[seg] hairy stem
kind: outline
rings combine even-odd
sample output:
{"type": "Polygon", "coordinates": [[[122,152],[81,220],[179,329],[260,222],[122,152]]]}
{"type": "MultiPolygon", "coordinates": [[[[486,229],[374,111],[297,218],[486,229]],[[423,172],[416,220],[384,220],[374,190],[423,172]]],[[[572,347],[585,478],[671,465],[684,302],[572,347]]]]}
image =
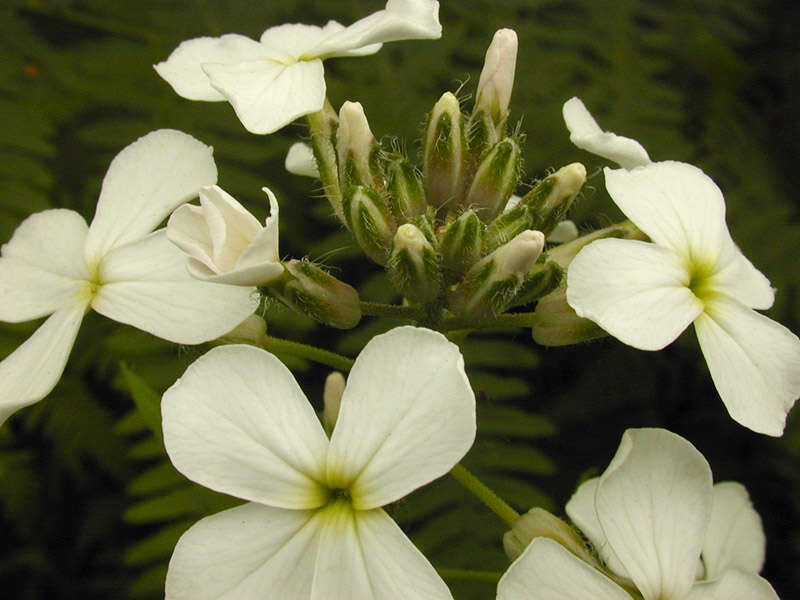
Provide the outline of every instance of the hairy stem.
{"type": "Polygon", "coordinates": [[[351,358],[326,350],[302,343],[286,340],[269,336],[265,336],[261,342],[261,346],[265,349],[272,352],[289,354],[300,357],[329,366],[339,371],[349,372],[354,362],[351,358]]]}

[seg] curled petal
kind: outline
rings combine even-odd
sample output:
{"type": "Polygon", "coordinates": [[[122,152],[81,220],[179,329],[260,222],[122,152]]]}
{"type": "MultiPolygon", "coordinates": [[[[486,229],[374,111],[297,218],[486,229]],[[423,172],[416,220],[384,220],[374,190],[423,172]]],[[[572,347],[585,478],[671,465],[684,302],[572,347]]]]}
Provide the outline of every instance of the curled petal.
{"type": "Polygon", "coordinates": [[[687,596],[687,600],[779,600],[778,596],[770,584],[766,580],[754,573],[732,569],[725,572],[721,579],[713,582],[697,584],[687,596]]]}
{"type": "Polygon", "coordinates": [[[721,295],[707,302],[705,312],[695,323],[698,339],[716,387],[731,417],[741,424],[757,432],[775,436],[782,435],[787,414],[800,394],[800,339],[784,326],[727,297],[721,295]]]}
{"type": "Polygon", "coordinates": [[[636,240],[600,239],[583,248],[568,267],[567,300],[579,317],[589,318],[622,342],[643,350],[658,350],[670,343],[702,313],[703,305],[687,287],[688,277],[677,255],[669,249],[636,240]]]}
{"type": "Polygon", "coordinates": [[[440,334],[429,330],[411,327],[400,327],[372,339],[361,352],[352,369],[343,395],[337,424],[332,435],[327,466],[327,477],[331,487],[349,488],[354,507],[360,510],[378,507],[398,499],[449,471],[471,447],[475,434],[475,410],[474,397],[464,371],[463,359],[457,347],[440,334]]]}
{"type": "Polygon", "coordinates": [[[573,97],[563,105],[562,113],[567,127],[570,132],[570,139],[577,147],[615,162],[625,169],[630,169],[651,163],[649,157],[645,149],[635,140],[602,130],[579,98],[573,97]]]}
{"type": "Polygon", "coordinates": [[[202,69],[203,65],[208,63],[231,64],[271,57],[266,48],[254,40],[238,34],[228,34],[220,37],[202,37],[184,41],[171,53],[167,60],[153,66],[158,74],[171,85],[177,94],[190,100],[211,101],[224,101],[225,97],[210,84],[208,77],[202,69]]]}

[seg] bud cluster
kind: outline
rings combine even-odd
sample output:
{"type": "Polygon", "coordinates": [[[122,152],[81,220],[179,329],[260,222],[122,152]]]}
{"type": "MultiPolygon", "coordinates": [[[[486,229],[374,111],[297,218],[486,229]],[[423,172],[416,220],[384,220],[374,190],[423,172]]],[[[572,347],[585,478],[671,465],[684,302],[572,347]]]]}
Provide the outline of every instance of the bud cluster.
{"type": "Polygon", "coordinates": [[[361,104],[346,101],[336,116],[329,104],[310,120],[314,155],[326,195],[341,223],[350,230],[359,246],[370,259],[386,268],[394,286],[411,305],[419,306],[433,321],[447,315],[478,323],[513,307],[530,303],[558,288],[564,269],[544,254],[547,237],[564,218],[586,179],[586,169],[579,163],[568,165],[535,183],[521,198],[513,195],[521,186],[521,135],[507,132],[508,108],[513,85],[517,46],[516,34],[510,29],[496,32],[481,75],[472,113],[465,113],[454,93],[446,92],[435,104],[429,114],[423,140],[422,163],[419,168],[398,152],[384,150],[373,134],[361,104]]]}

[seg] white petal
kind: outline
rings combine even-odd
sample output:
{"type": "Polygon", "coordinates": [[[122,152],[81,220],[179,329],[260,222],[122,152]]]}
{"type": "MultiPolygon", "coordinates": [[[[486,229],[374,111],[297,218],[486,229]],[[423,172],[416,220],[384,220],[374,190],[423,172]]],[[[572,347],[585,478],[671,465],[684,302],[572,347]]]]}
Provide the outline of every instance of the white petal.
{"type": "MultiPolygon", "coordinates": [[[[259,230],[239,257],[236,264],[236,269],[249,268],[268,263],[277,263],[279,259],[279,209],[276,197],[267,187],[261,189],[267,194],[270,205],[270,215],[266,219],[264,229],[259,226],[259,230]]],[[[282,267],[278,272],[282,272],[282,267]]]]}
{"type": "Polygon", "coordinates": [[[233,64],[270,57],[265,48],[256,41],[238,34],[228,34],[220,37],[202,37],[184,41],[171,53],[167,60],[153,66],[158,74],[170,84],[178,95],[191,100],[212,101],[222,101],[226,98],[212,87],[206,74],[202,69],[202,65],[208,63],[233,64]]]}
{"type": "Polygon", "coordinates": [[[634,240],[602,239],[591,243],[580,251],[569,266],[567,281],[567,301],[580,317],[590,319],[622,342],[643,350],[658,350],[670,343],[703,311],[703,305],[687,287],[688,277],[677,255],[670,250],[653,244],[634,240]]]}
{"type": "Polygon", "coordinates": [[[297,175],[315,178],[319,179],[320,175],[312,149],[310,145],[300,142],[296,142],[290,147],[285,160],[285,167],[288,172],[297,175]]]}
{"type": "Polygon", "coordinates": [[[287,64],[266,60],[238,63],[234,65],[208,64],[203,67],[209,77],[212,85],[228,99],[245,128],[252,133],[261,134],[273,133],[301,116],[319,111],[323,105],[325,97],[325,84],[322,60],[312,60],[287,64]]]}
{"type": "Polygon", "coordinates": [[[230,331],[256,310],[259,298],[252,288],[197,281],[187,271],[184,257],[180,250],[167,240],[166,232],[162,229],[133,244],[117,248],[105,258],[100,267],[101,278],[103,282],[92,302],[92,308],[107,317],[120,322],[129,324],[167,340],[183,344],[197,344],[214,339],[230,331]]]}
{"type": "Polygon", "coordinates": [[[251,241],[263,229],[257,219],[229,194],[217,186],[210,186],[200,190],[200,200],[207,218],[212,240],[213,257],[215,265],[223,272],[231,270],[234,266],[238,258],[251,241]],[[212,205],[214,210],[210,210],[212,205]]]}
{"type": "Polygon", "coordinates": [[[594,500],[599,520],[611,547],[646,600],[685,597],[694,581],[699,557],[712,507],[712,479],[710,467],[703,456],[685,439],[663,429],[629,429],[623,435],[619,449],[602,477],[594,500]]]}
{"type": "Polygon", "coordinates": [[[206,212],[203,208],[190,204],[184,204],[177,208],[170,216],[166,229],[168,239],[185,253],[189,259],[190,263],[197,262],[204,266],[209,275],[217,272],[212,255],[213,251],[209,225],[206,216],[206,212]]]}
{"type": "Polygon", "coordinates": [[[613,200],[628,217],[657,244],[670,248],[681,255],[685,260],[696,268],[712,271],[720,259],[729,236],[725,222],[725,203],[722,193],[713,181],[700,169],[685,163],[667,161],[655,163],[629,171],[624,169],[605,169],[606,187],[613,200]]]}
{"type": "Polygon", "coordinates": [[[24,262],[13,259],[0,258],[0,320],[8,322],[23,322],[38,318],[52,313],[61,307],[69,304],[87,284],[85,280],[69,279],[24,262]]]}
{"type": "Polygon", "coordinates": [[[723,243],[723,248],[717,263],[716,271],[710,276],[709,285],[720,292],[734,298],[750,308],[767,309],[774,305],[775,291],[771,286],[769,280],[743,255],[728,234],[723,243]]]}
{"type": "Polygon", "coordinates": [[[186,134],[175,130],[159,130],[150,133],[126,147],[113,160],[105,176],[95,216],[90,226],[86,246],[86,260],[91,265],[98,263],[107,252],[114,248],[140,239],[149,233],[178,206],[196,196],[202,186],[216,183],[217,173],[211,148],[186,134]]]}
{"type": "Polygon", "coordinates": [[[73,303],[56,311],[18,348],[0,362],[0,425],[16,410],[34,403],[45,397],[55,386],[62,374],[88,304],[88,293],[83,301],[75,298],[73,303]]]}
{"type": "Polygon", "coordinates": [[[705,313],[695,321],[695,325],[699,341],[715,385],[729,413],[734,420],[756,432],[777,436],[782,434],[787,414],[800,394],[800,339],[784,326],[732,300],[720,295],[706,303],[705,313]]]}
{"type": "Polygon", "coordinates": [[[567,514],[572,521],[582,532],[603,561],[613,572],[630,580],[630,576],[609,545],[596,512],[595,503],[596,491],[600,481],[599,476],[583,482],[569,500],[565,508],[567,514]]]}
{"type": "Polygon", "coordinates": [[[570,134],[570,139],[577,147],[615,162],[625,169],[629,169],[650,163],[650,159],[645,149],[635,140],[602,130],[579,98],[573,97],[564,104],[562,110],[563,117],[570,134]]]}
{"type": "Polygon", "coordinates": [[[319,520],[313,511],[277,509],[254,503],[249,503],[203,519],[190,528],[179,540],[170,561],[166,579],[166,600],[231,600],[244,599],[281,600],[309,597],[319,537],[319,520]]]}
{"type": "Polygon", "coordinates": [[[345,30],[344,26],[335,21],[330,21],[323,27],[298,23],[284,24],[267,29],[261,36],[260,43],[273,58],[273,60],[287,64],[303,60],[317,58],[317,55],[309,52],[323,40],[340,31],[345,30]]]}
{"type": "Polygon", "coordinates": [[[407,600],[451,600],[452,596],[443,581],[427,560],[383,510],[355,511],[344,501],[325,508],[320,515],[322,525],[311,600],[394,600],[400,598],[407,600]]]}
{"type": "Polygon", "coordinates": [[[511,565],[498,584],[496,600],[631,600],[630,596],[620,587],[604,575],[573,555],[558,543],[548,538],[535,538],[522,555],[511,565]]]}
{"type": "Polygon", "coordinates": [[[702,552],[706,579],[718,579],[728,568],[735,568],[754,573],[760,572],[765,558],[766,540],[760,516],[753,507],[746,488],[737,482],[720,482],[713,487],[713,508],[702,552]]]}
{"type": "Polygon", "coordinates": [[[721,580],[709,583],[702,583],[695,586],[687,597],[687,600],[779,600],[778,596],[772,587],[767,581],[756,574],[733,569],[725,572],[721,580]]]}
{"type": "Polygon", "coordinates": [[[2,257],[22,262],[56,275],[75,280],[89,280],[91,276],[83,256],[88,229],[85,221],[81,215],[74,211],[66,209],[50,209],[30,215],[17,227],[8,243],[2,245],[2,257]]]}
{"type": "Polygon", "coordinates": [[[162,409],[165,446],[172,462],[187,477],[209,488],[242,498],[281,508],[302,509],[319,507],[327,501],[328,493],[322,485],[327,438],[314,411],[289,371],[276,357],[260,349],[244,345],[230,345],[213,349],[192,364],[185,373],[163,396],[162,409]]]}
{"type": "MultiPolygon", "coordinates": [[[[329,36],[308,52],[306,56],[323,57],[352,55],[351,51],[386,42],[411,39],[439,39],[442,31],[438,16],[440,2],[431,0],[388,0],[385,9],[374,13],[329,36]]],[[[374,47],[375,52],[380,47],[374,47]]]]}
{"type": "Polygon", "coordinates": [[[349,489],[356,509],[375,508],[401,498],[413,490],[448,472],[463,456],[473,443],[475,434],[475,400],[463,368],[463,359],[458,348],[439,333],[415,327],[400,327],[371,339],[354,363],[342,399],[338,421],[331,438],[327,467],[327,477],[331,487],[349,489]]]}

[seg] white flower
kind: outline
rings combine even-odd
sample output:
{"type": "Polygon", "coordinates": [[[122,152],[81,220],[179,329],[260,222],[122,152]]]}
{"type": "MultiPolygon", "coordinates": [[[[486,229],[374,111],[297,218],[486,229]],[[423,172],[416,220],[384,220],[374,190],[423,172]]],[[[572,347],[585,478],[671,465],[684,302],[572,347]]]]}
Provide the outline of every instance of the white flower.
{"type": "MultiPolygon", "coordinates": [[[[654,242],[602,238],[583,248],[568,267],[567,300],[579,316],[590,319],[622,342],[643,350],[659,350],[675,340],[686,327],[693,323],[713,380],[732,419],[757,432],[777,436],[783,433],[786,416],[800,393],[800,339],[788,329],[753,310],[771,308],[775,294],[767,279],[754,267],[733,242],[725,222],[725,203],[720,189],[700,169],[685,163],[666,161],[625,169],[604,169],[607,190],[619,209],[654,242]]],[[[613,134],[601,134],[613,136],[606,149],[616,146],[619,138],[613,134]]]]}
{"type": "Polygon", "coordinates": [[[10,241],[2,247],[0,262],[0,321],[21,322],[51,315],[28,340],[0,363],[0,423],[16,410],[40,400],[51,391],[61,376],[84,314],[91,308],[114,320],[126,323],[165,339],[182,344],[198,344],[227,333],[256,309],[257,301],[248,289],[194,281],[187,273],[183,256],[167,239],[164,229],[151,232],[175,207],[196,195],[201,185],[214,183],[217,173],[210,148],[181,131],[159,130],[144,136],[118,154],[108,169],[91,226],[76,212],[64,209],[47,210],[28,217],[16,230],[10,241]]]}
{"type": "Polygon", "coordinates": [[[323,27],[301,24],[287,24],[266,29],[258,42],[239,34],[229,34],[216,38],[204,37],[183,41],[165,61],[154,66],[158,74],[168,82],[180,96],[192,100],[215,101],[229,101],[243,125],[252,133],[264,134],[276,131],[301,116],[321,110],[325,99],[326,89],[322,61],[327,58],[342,56],[361,56],[376,53],[384,42],[408,39],[433,39],[441,37],[441,26],[438,19],[439,2],[431,0],[388,0],[385,8],[346,27],[332,20],[323,27]]]}
{"type": "Polygon", "coordinates": [[[452,598],[436,571],[381,507],[448,472],[471,446],[475,435],[475,404],[458,348],[437,332],[403,326],[372,339],[357,358],[344,389],[335,427],[329,441],[314,411],[287,368],[270,353],[246,345],[215,348],[194,363],[162,399],[164,444],[175,467],[200,485],[250,501],[199,521],[180,538],[170,562],[166,583],[166,599],[277,599],[432,600],[452,598]]]}
{"type": "Polygon", "coordinates": [[[281,275],[284,269],[280,262],[278,252],[278,205],[274,194],[266,187],[262,188],[269,198],[270,206],[270,215],[262,227],[256,218],[231,196],[219,187],[215,185],[201,188],[199,195],[201,206],[185,204],[174,211],[168,222],[166,237],[188,255],[188,270],[191,275],[201,280],[245,286],[265,285],[281,275]]]}
{"type": "Polygon", "coordinates": [[[486,53],[484,65],[478,83],[476,95],[476,110],[484,109],[497,121],[505,120],[513,88],[518,46],[517,33],[511,29],[501,29],[496,32],[486,53]]]}
{"type": "Polygon", "coordinates": [[[623,586],[636,591],[646,600],[778,600],[772,586],[757,574],[763,560],[764,539],[759,517],[752,508],[744,488],[736,483],[723,483],[713,487],[711,470],[703,456],[686,440],[668,431],[659,429],[631,429],[624,433],[617,453],[602,476],[585,482],[567,505],[567,512],[592,543],[616,580],[597,570],[549,538],[536,538],[511,566],[498,585],[497,600],[631,600],[632,596],[623,586]],[[707,569],[708,581],[696,581],[700,553],[707,569]]]}

